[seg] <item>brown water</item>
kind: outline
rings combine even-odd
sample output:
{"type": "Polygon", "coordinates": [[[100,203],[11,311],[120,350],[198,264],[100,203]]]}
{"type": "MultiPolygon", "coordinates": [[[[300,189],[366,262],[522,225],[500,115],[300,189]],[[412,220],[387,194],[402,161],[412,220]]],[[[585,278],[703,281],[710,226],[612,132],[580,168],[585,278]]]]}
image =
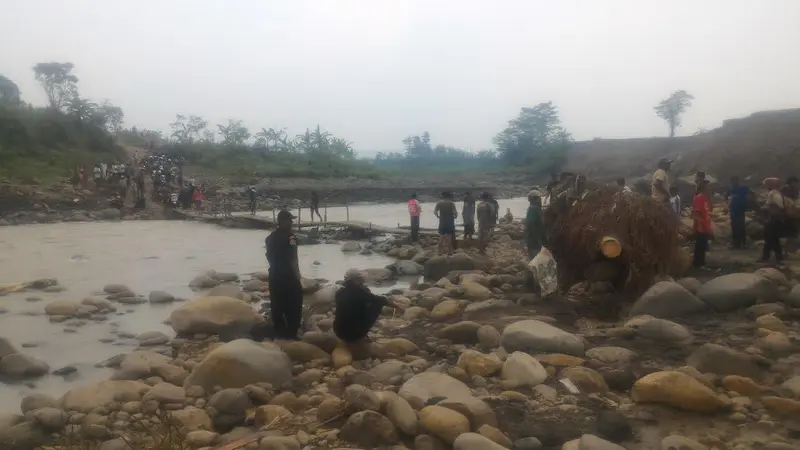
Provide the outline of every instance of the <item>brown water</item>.
{"type": "MultiPolygon", "coordinates": [[[[111,371],[93,367],[98,363],[118,354],[134,350],[138,346],[136,340],[120,338],[111,331],[136,334],[150,331],[162,331],[172,336],[172,329],[162,323],[179,303],[168,305],[117,305],[119,314],[104,322],[88,321],[74,333],[65,332],[65,324],[51,324],[43,310],[49,301],[61,299],[79,302],[87,296],[100,295],[105,284],[120,283],[145,296],[152,290],[164,290],[176,296],[190,299],[203,294],[187,288],[189,281],[197,275],[208,270],[237,273],[245,279],[249,273],[267,269],[264,254],[265,231],[226,229],[199,223],[175,221],[108,222],[31,225],[0,228],[0,283],[10,283],[48,277],[56,278],[67,290],[59,293],[23,292],[0,297],[0,307],[6,311],[0,315],[0,336],[7,338],[24,352],[46,361],[53,370],[70,364],[78,368],[78,372],[65,378],[51,375],[24,383],[0,381],[0,412],[17,412],[20,398],[32,392],[42,392],[59,396],[73,386],[108,377],[111,371]],[[101,343],[100,339],[114,339],[112,343],[101,343]],[[39,297],[39,301],[28,301],[28,297],[39,297]],[[22,349],[23,344],[36,346],[22,349]]],[[[363,255],[341,252],[339,243],[299,247],[302,276],[334,281],[341,278],[346,269],[383,267],[393,260],[381,255],[363,255]]],[[[388,226],[408,223],[406,204],[356,205],[349,208],[350,218],[388,226]]],[[[524,213],[525,199],[500,200],[501,213],[509,206],[516,217],[524,213]]],[[[433,204],[424,204],[421,222],[423,227],[434,227],[433,204]]],[[[331,208],[327,211],[329,220],[344,220],[347,214],[345,208],[331,208]]],[[[378,292],[387,290],[392,286],[383,286],[378,292]]]]}

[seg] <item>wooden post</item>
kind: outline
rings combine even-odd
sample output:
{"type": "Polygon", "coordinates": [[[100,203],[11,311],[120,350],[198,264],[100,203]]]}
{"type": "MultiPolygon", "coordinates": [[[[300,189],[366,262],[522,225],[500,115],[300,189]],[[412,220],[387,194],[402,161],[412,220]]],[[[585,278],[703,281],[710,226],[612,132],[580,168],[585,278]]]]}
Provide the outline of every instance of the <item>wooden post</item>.
{"type": "Polygon", "coordinates": [[[302,207],[298,207],[297,224],[298,231],[300,229],[301,225],[301,215],[302,207]]]}
{"type": "Polygon", "coordinates": [[[272,209],[273,221],[273,225],[275,225],[277,221],[276,216],[276,212],[274,206],[272,209]]]}
{"type": "Polygon", "coordinates": [[[327,205],[325,205],[324,208],[324,221],[323,219],[324,224],[327,224],[327,205]]]}
{"type": "Polygon", "coordinates": [[[348,222],[350,221],[349,216],[349,205],[346,205],[346,222],[348,222]]]}

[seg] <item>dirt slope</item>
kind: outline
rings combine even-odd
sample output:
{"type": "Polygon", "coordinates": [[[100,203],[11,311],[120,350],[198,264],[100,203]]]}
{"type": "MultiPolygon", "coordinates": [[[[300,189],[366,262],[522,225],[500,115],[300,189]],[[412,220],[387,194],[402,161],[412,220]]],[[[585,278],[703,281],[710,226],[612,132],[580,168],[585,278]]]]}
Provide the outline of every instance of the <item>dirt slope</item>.
{"type": "Polygon", "coordinates": [[[658,159],[665,156],[675,160],[673,168],[678,175],[689,175],[701,169],[721,180],[726,180],[732,175],[736,174],[754,181],[770,176],[786,177],[793,174],[800,174],[800,109],[758,112],[747,117],[725,121],[721,127],[701,135],[674,138],[600,139],[576,143],[568,152],[567,170],[584,173],[592,177],[611,178],[622,176],[630,178],[646,175],[653,170],[658,159]]]}

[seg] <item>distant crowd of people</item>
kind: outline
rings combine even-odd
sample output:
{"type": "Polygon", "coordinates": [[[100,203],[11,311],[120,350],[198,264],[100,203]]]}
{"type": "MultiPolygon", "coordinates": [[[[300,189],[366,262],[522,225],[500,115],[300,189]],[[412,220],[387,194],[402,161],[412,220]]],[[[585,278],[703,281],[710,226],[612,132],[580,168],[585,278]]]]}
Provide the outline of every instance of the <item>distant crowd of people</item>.
{"type": "MultiPolygon", "coordinates": [[[[752,210],[757,212],[757,220],[763,224],[764,234],[764,245],[759,262],[768,263],[773,257],[779,264],[790,254],[797,251],[797,240],[800,221],[800,209],[798,205],[800,198],[800,182],[796,176],[789,176],[784,183],[778,178],[771,177],[763,180],[762,185],[768,193],[763,203],[759,203],[753,190],[742,183],[738,176],[731,176],[730,185],[724,192],[725,206],[729,215],[731,231],[731,249],[746,249],[746,211],[752,210]]],[[[695,191],[692,197],[691,211],[694,239],[693,263],[695,267],[705,268],[709,243],[714,237],[714,233],[711,215],[713,193],[711,183],[704,172],[698,171],[694,179],[695,191]]],[[[659,161],[657,169],[653,174],[651,186],[651,195],[654,200],[668,204],[680,217],[682,206],[677,187],[670,184],[671,160],[664,158],[659,161]]]]}

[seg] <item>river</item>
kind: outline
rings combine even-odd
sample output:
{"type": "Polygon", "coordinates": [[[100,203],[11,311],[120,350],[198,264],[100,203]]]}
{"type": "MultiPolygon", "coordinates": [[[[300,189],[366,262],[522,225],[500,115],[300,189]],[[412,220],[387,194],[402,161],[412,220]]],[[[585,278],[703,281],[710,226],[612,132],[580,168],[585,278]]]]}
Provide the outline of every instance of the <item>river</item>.
{"type": "MultiPolygon", "coordinates": [[[[151,290],[162,290],[189,300],[202,294],[188,288],[189,280],[208,270],[237,273],[247,279],[247,274],[267,269],[264,254],[265,231],[228,229],[200,223],[177,221],[128,221],[116,222],[69,223],[0,227],[0,284],[51,277],[68,289],[54,294],[35,291],[15,293],[0,297],[0,333],[25,353],[46,361],[53,370],[70,364],[79,370],[66,377],[50,375],[24,382],[0,381],[0,412],[18,412],[19,402],[23,396],[35,391],[59,396],[73,386],[108,377],[111,370],[95,368],[95,364],[118,354],[135,350],[136,340],[119,338],[113,331],[136,334],[151,331],[162,331],[172,336],[172,328],[162,323],[180,303],[164,305],[117,305],[118,313],[105,322],[88,321],[75,332],[65,332],[65,324],[50,323],[44,312],[45,305],[54,300],[80,301],[87,296],[99,295],[106,284],[118,283],[128,285],[135,293],[146,296],[151,290]],[[102,344],[101,339],[114,341],[102,344]]],[[[298,247],[303,277],[339,280],[347,268],[365,268],[384,267],[394,260],[382,255],[363,255],[341,252],[338,243],[298,247]]],[[[406,204],[350,205],[349,214],[352,220],[370,221],[378,225],[393,226],[407,223],[406,204]]],[[[501,212],[508,208],[519,218],[527,204],[524,199],[500,200],[501,212]]],[[[422,227],[436,227],[432,204],[423,204],[422,227]]],[[[343,220],[347,214],[346,208],[328,208],[328,220],[343,220]]],[[[385,285],[375,291],[382,292],[393,287],[385,285]]]]}

